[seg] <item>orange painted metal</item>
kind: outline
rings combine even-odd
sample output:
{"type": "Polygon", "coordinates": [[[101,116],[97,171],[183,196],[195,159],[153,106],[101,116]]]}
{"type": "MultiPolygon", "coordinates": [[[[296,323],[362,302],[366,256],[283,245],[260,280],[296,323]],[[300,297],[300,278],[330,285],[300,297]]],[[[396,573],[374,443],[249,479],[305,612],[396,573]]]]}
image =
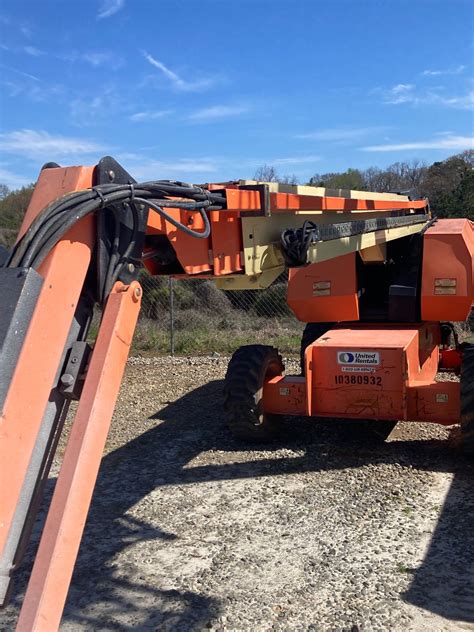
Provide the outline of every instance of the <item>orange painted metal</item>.
{"type": "MultiPolygon", "coordinates": [[[[48,256],[39,268],[44,281],[25,339],[21,353],[0,416],[0,510],[0,551],[4,548],[8,536],[45,410],[54,382],[91,258],[91,253],[95,239],[93,218],[85,218],[73,228],[48,256]]],[[[85,186],[92,175],[92,169],[45,169],[41,174],[25,220],[22,231],[47,203],[67,191],[64,187],[85,186]]]]}
{"type": "Polygon", "coordinates": [[[239,217],[239,213],[228,212],[212,211],[210,215],[213,264],[213,272],[215,276],[219,276],[239,272],[243,269],[241,255],[243,250],[242,229],[239,217]]]}
{"type": "Polygon", "coordinates": [[[355,321],[359,319],[359,311],[357,291],[356,262],[356,253],[351,253],[324,262],[316,263],[299,268],[293,268],[289,269],[288,292],[288,304],[298,319],[304,322],[314,322],[355,321]]]}
{"type": "MultiPolygon", "coordinates": [[[[167,236],[176,253],[178,259],[186,274],[193,275],[211,271],[212,269],[211,262],[211,238],[199,239],[181,232],[169,222],[165,220],[157,213],[150,209],[148,220],[147,234],[152,235],[161,234],[167,236]]],[[[203,221],[199,214],[178,209],[167,208],[166,212],[178,221],[188,226],[193,230],[198,231],[202,230],[204,226],[203,221]]]]}
{"type": "MultiPolygon", "coordinates": [[[[325,196],[313,196],[288,193],[270,193],[270,211],[273,212],[284,211],[284,212],[301,210],[340,211],[369,211],[427,209],[427,200],[408,201],[372,200],[325,196]]],[[[245,190],[225,187],[228,209],[244,211],[261,211],[261,200],[259,191],[245,190]]]]}
{"type": "Polygon", "coordinates": [[[466,219],[440,219],[424,234],[421,303],[421,314],[423,320],[434,320],[463,321],[467,319],[474,300],[474,223],[466,219]]]}
{"type": "Polygon", "coordinates": [[[346,418],[356,418],[423,421],[449,425],[459,423],[460,412],[459,383],[451,381],[436,382],[436,378],[439,362],[439,323],[424,323],[417,325],[395,324],[336,326],[308,347],[305,357],[306,382],[302,377],[277,377],[264,384],[264,411],[270,413],[346,418]]]}
{"type": "Polygon", "coordinates": [[[372,200],[325,196],[309,196],[285,193],[270,193],[270,211],[309,210],[334,211],[363,211],[423,209],[427,208],[427,200],[408,201],[372,200]]]}
{"type": "Polygon", "coordinates": [[[227,203],[227,208],[231,210],[248,211],[246,210],[257,211],[261,210],[261,197],[259,191],[247,190],[243,190],[231,187],[226,187],[225,192],[227,203]]]}
{"type": "Polygon", "coordinates": [[[27,590],[17,627],[18,632],[49,632],[58,628],[81,539],[110,423],[128,355],[140,308],[141,286],[134,281],[129,287],[117,283],[108,299],[72,428],[27,590]]]}
{"type": "Polygon", "coordinates": [[[21,238],[37,215],[52,201],[67,193],[86,189],[92,186],[94,167],[86,167],[80,166],[76,167],[54,168],[42,170],[35,186],[31,200],[22,222],[20,230],[18,234],[17,241],[21,238]]]}
{"type": "Polygon", "coordinates": [[[270,413],[290,415],[307,415],[306,396],[306,380],[304,376],[278,376],[264,383],[263,395],[264,407],[265,412],[270,413]]]}

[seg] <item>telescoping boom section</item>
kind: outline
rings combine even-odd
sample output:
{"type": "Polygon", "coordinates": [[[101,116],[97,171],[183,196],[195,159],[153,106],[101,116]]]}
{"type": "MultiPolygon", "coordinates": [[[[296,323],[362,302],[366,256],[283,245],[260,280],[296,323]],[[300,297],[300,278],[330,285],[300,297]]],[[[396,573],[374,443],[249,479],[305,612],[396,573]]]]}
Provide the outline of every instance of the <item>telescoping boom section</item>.
{"type": "Polygon", "coordinates": [[[137,279],[143,265],[153,275],[212,279],[223,290],[263,290],[287,271],[289,307],[306,326],[301,345],[301,375],[286,377],[279,351],[267,345],[250,345],[237,350],[230,362],[225,385],[225,417],[232,432],[244,440],[265,440],[276,435],[278,415],[301,415],[367,419],[382,436],[400,419],[460,425],[464,450],[474,452],[474,415],[473,408],[474,354],[472,346],[459,340],[451,321],[466,320],[473,301],[474,224],[466,219],[438,220],[430,214],[428,201],[398,194],[334,190],[245,181],[197,185],[161,180],[138,183],[113,158],[105,157],[96,166],[62,167],[48,162],[41,171],[14,248],[0,255],[0,481],[0,601],[6,602],[12,591],[12,578],[22,559],[71,401],[76,401],[74,417],[18,622],[18,631],[58,629],[119,387],[139,313],[142,290],[137,279]],[[87,338],[93,311],[98,304],[103,314],[95,344],[87,338]],[[438,381],[439,371],[450,371],[461,379],[438,381]]]}

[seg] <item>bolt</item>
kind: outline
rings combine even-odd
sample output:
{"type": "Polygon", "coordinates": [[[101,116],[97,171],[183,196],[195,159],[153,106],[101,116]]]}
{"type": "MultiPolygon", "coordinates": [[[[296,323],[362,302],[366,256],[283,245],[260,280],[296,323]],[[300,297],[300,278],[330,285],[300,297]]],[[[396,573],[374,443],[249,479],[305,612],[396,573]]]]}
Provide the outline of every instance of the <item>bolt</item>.
{"type": "Polygon", "coordinates": [[[127,269],[129,273],[133,273],[135,269],[135,268],[134,264],[130,263],[127,265],[127,269]]]}
{"type": "Polygon", "coordinates": [[[61,383],[65,386],[72,386],[74,382],[74,377],[70,374],[64,374],[61,378],[61,383]]]}
{"type": "Polygon", "coordinates": [[[108,178],[110,182],[113,182],[115,178],[115,172],[113,170],[109,170],[107,173],[108,178]]]}
{"type": "Polygon", "coordinates": [[[133,292],[133,300],[137,303],[142,294],[142,291],[140,287],[136,287],[133,292]]]}

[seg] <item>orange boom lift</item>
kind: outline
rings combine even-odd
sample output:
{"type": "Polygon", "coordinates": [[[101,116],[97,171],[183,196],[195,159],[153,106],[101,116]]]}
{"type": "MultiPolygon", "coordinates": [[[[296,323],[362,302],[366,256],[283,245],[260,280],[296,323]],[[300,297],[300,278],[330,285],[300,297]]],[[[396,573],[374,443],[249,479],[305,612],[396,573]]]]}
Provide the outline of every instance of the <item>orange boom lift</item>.
{"type": "Polygon", "coordinates": [[[245,290],[266,288],[288,268],[288,302],[298,319],[307,323],[301,343],[301,375],[286,377],[279,352],[271,346],[251,345],[238,349],[230,361],[225,384],[225,408],[230,429],[238,438],[261,441],[275,435],[280,415],[303,415],[366,420],[376,434],[385,438],[399,419],[459,425],[462,446],[467,453],[474,454],[474,346],[459,343],[452,322],[467,319],[474,298],[474,224],[467,219],[435,220],[430,214],[427,200],[414,200],[404,195],[320,189],[242,181],[198,186],[168,181],[136,182],[114,159],[106,157],[93,167],[60,167],[52,162],[43,166],[14,249],[0,255],[0,577],[0,601],[6,601],[11,591],[11,579],[22,558],[70,402],[76,399],[77,408],[17,626],[21,631],[58,629],[109,427],[140,308],[142,290],[136,278],[143,264],[151,274],[212,278],[221,289],[245,290]],[[93,348],[86,340],[93,309],[98,303],[103,312],[99,331],[93,348]],[[460,374],[460,381],[436,381],[440,370],[460,374]]]}

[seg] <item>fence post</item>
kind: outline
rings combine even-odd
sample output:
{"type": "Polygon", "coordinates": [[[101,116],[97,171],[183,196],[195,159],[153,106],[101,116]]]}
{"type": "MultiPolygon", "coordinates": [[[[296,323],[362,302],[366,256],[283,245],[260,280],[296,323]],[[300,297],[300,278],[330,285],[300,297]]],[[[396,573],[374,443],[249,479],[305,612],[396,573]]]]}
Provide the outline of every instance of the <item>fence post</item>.
{"type": "Polygon", "coordinates": [[[168,277],[169,295],[169,300],[170,322],[170,350],[171,356],[174,356],[175,351],[174,338],[174,279],[170,276],[168,277]]]}

